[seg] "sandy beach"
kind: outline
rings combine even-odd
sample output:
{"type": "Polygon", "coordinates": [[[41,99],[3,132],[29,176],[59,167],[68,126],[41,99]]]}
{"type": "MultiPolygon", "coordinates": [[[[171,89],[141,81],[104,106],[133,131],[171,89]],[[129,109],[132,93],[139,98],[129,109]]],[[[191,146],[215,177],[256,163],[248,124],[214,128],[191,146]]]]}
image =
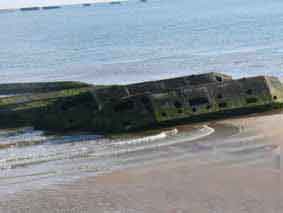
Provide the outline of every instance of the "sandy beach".
{"type": "MultiPolygon", "coordinates": [[[[174,160],[158,162],[143,166],[139,166],[94,177],[86,177],[71,183],[64,183],[49,186],[43,189],[26,191],[3,197],[0,202],[0,212],[6,213],[15,212],[113,212],[126,212],[179,213],[184,212],[197,213],[278,213],[283,211],[283,199],[280,192],[283,188],[281,184],[282,180],[280,173],[280,147],[282,143],[283,135],[282,127],[283,121],[281,112],[271,115],[250,116],[245,118],[237,118],[221,121],[208,125],[232,125],[238,128],[238,132],[227,138],[240,138],[244,135],[255,138],[261,144],[269,145],[272,149],[267,148],[263,149],[271,152],[264,153],[264,159],[247,160],[246,156],[242,159],[233,160],[219,157],[216,152],[214,159],[201,155],[194,158],[183,158],[174,160]]],[[[248,148],[244,152],[252,153],[248,148]]],[[[219,142],[223,138],[217,138],[219,142]]]]}

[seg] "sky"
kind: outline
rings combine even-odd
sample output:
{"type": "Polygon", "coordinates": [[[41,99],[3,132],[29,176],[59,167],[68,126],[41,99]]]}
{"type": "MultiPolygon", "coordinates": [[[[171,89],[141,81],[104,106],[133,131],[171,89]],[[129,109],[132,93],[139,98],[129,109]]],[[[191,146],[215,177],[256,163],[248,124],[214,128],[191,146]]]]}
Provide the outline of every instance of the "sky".
{"type": "Polygon", "coordinates": [[[0,9],[18,8],[23,7],[37,6],[56,5],[76,4],[84,3],[101,2],[108,2],[111,0],[0,0],[0,9]]]}

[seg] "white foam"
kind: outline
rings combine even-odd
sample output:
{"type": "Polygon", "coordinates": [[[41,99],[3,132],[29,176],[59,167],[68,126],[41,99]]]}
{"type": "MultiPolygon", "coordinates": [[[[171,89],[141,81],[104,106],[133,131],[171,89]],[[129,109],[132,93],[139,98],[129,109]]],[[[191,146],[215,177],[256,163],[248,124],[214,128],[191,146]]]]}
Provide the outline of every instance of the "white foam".
{"type": "Polygon", "coordinates": [[[88,150],[83,147],[80,149],[67,150],[66,152],[55,152],[57,151],[52,152],[48,152],[47,154],[39,152],[39,154],[33,153],[28,154],[20,157],[14,156],[4,159],[0,159],[0,169],[10,169],[19,167],[23,166],[27,166],[29,165],[42,163],[59,160],[70,159],[77,157],[82,157],[88,154],[88,150]]]}
{"type": "Polygon", "coordinates": [[[3,159],[0,159],[0,169],[10,169],[30,165],[44,163],[52,161],[68,159],[83,158],[85,157],[90,158],[104,157],[140,151],[147,150],[174,145],[182,143],[186,143],[203,138],[211,134],[215,131],[212,127],[204,126],[201,128],[191,132],[185,137],[177,137],[178,130],[176,129],[171,130],[163,132],[159,134],[153,136],[143,137],[143,138],[117,142],[115,145],[105,143],[100,145],[96,143],[92,144],[89,140],[89,144],[84,147],[79,147],[82,145],[65,145],[54,147],[53,145],[49,146],[41,146],[35,147],[33,151],[30,150],[29,152],[19,156],[15,153],[3,159]],[[172,135],[172,138],[168,139],[166,138],[172,135]],[[127,146],[130,144],[136,146],[127,146]]]}
{"type": "Polygon", "coordinates": [[[157,140],[161,140],[167,138],[169,136],[173,136],[177,134],[178,132],[178,131],[175,127],[175,129],[169,131],[165,131],[155,135],[143,137],[141,138],[139,138],[123,141],[116,142],[111,144],[115,146],[128,145],[132,145],[144,143],[149,143],[157,140]]]}
{"type": "Polygon", "coordinates": [[[100,157],[105,156],[118,155],[125,154],[133,152],[148,150],[163,147],[175,145],[183,143],[186,143],[200,139],[208,136],[215,132],[216,131],[212,128],[206,125],[205,125],[200,129],[199,129],[194,132],[192,132],[192,134],[190,137],[186,138],[180,138],[173,140],[157,143],[149,144],[142,146],[128,148],[120,149],[98,153],[95,153],[89,155],[100,157]]]}
{"type": "Polygon", "coordinates": [[[46,140],[46,137],[44,136],[42,131],[36,131],[31,128],[24,128],[20,129],[12,131],[4,131],[0,132],[0,143],[9,145],[10,144],[15,144],[23,142],[35,141],[39,141],[46,140]]]}

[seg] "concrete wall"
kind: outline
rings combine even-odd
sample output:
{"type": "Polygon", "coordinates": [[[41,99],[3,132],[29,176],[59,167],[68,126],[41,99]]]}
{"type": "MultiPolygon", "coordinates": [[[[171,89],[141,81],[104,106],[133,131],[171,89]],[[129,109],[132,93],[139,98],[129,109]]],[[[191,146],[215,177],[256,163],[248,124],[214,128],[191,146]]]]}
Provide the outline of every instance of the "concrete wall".
{"type": "Polygon", "coordinates": [[[246,108],[252,112],[256,108],[283,104],[283,86],[276,78],[268,77],[258,77],[235,80],[229,78],[219,80],[218,75],[212,74],[206,74],[198,78],[194,76],[161,81],[156,82],[122,86],[92,86],[55,91],[50,92],[50,86],[47,93],[35,93],[31,95],[24,95],[6,98],[0,98],[0,127],[14,127],[22,125],[31,125],[37,128],[56,131],[81,130],[88,130],[98,132],[119,132],[136,130],[154,127],[170,122],[176,123],[183,120],[189,121],[195,118],[201,117],[205,119],[215,114],[221,113],[222,117],[231,116],[236,110],[237,113],[246,112],[246,108]],[[139,91],[142,87],[144,90],[139,91]]]}

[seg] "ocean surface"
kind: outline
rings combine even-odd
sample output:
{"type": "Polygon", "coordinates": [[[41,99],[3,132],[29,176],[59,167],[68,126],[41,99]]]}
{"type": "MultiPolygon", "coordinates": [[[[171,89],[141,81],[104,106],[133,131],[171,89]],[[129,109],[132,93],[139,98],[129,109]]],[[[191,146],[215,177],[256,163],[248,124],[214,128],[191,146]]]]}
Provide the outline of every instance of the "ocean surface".
{"type": "Polygon", "coordinates": [[[25,12],[21,11],[0,14],[0,82],[44,81],[63,80],[77,80],[93,83],[106,84],[135,82],[212,71],[220,71],[237,77],[262,74],[270,74],[282,77],[283,59],[283,2],[279,0],[255,0],[251,1],[239,0],[220,0],[216,1],[202,0],[197,1],[187,0],[150,0],[145,3],[135,0],[131,0],[120,5],[104,4],[97,4],[90,7],[74,6],[66,6],[56,10],[34,11],[25,12]]]}
{"type": "MultiPolygon", "coordinates": [[[[67,6],[54,10],[1,12],[0,17],[0,83],[17,82],[66,80],[81,81],[97,84],[110,84],[136,82],[213,71],[223,72],[238,77],[267,74],[283,77],[283,0],[277,0],[219,0],[215,1],[205,0],[149,0],[145,3],[133,0],[119,5],[109,4],[99,4],[88,7],[76,6],[67,6]]],[[[264,136],[238,130],[231,126],[207,126],[203,125],[186,131],[175,128],[163,130],[154,133],[114,139],[99,135],[86,134],[48,135],[31,127],[9,130],[0,130],[0,195],[25,190],[30,190],[34,187],[43,187],[51,183],[58,183],[89,175],[94,175],[139,165],[172,159],[191,158],[207,161],[253,165],[257,162],[262,166],[275,169],[279,168],[277,151],[278,147],[265,143],[264,136]]]]}

